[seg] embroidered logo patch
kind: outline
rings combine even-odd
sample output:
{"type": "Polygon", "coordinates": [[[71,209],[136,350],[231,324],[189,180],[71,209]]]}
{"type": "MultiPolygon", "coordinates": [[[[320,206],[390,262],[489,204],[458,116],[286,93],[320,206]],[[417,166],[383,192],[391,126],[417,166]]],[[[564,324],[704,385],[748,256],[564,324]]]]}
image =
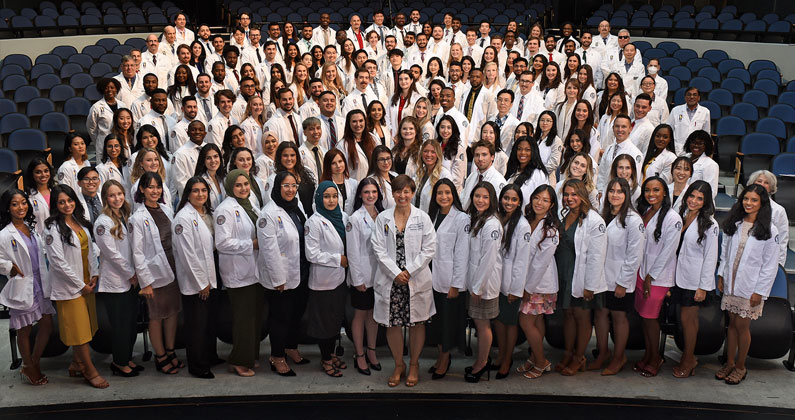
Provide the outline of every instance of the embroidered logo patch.
{"type": "Polygon", "coordinates": [[[183,233],[183,226],[181,224],[177,224],[175,227],[175,233],[179,235],[183,233]]]}
{"type": "Polygon", "coordinates": [[[60,174],[59,172],[57,176],[59,181],[62,181],[64,179],[65,175],[62,171],[60,174]]]}
{"type": "Polygon", "coordinates": [[[531,232],[530,234],[529,232],[524,234],[524,239],[526,242],[530,242],[531,238],[531,232]]]}
{"type": "Polygon", "coordinates": [[[218,225],[223,225],[225,222],[226,221],[225,216],[221,215],[219,215],[216,219],[217,226],[218,225]]]}
{"type": "Polygon", "coordinates": [[[307,236],[309,235],[310,230],[308,225],[305,225],[304,228],[304,235],[307,236]]]}
{"type": "Polygon", "coordinates": [[[46,238],[46,243],[47,245],[51,245],[53,243],[54,239],[52,235],[48,235],[46,238]]]}
{"type": "Polygon", "coordinates": [[[265,228],[267,224],[267,220],[264,218],[260,218],[262,219],[259,219],[257,224],[258,228],[265,228]]]}
{"type": "Polygon", "coordinates": [[[681,221],[677,221],[679,222],[676,222],[675,227],[677,230],[681,230],[682,226],[682,222],[681,221]]]}
{"type": "Polygon", "coordinates": [[[598,226],[598,229],[600,233],[604,233],[606,229],[605,225],[603,223],[598,226]]]}
{"type": "Polygon", "coordinates": [[[351,232],[352,230],[352,226],[351,222],[348,222],[346,225],[346,232],[351,232]]]}
{"type": "Polygon", "coordinates": [[[101,225],[97,227],[96,231],[97,235],[101,236],[105,234],[105,227],[101,225]]]}
{"type": "Polygon", "coordinates": [[[495,240],[499,239],[500,235],[498,231],[497,230],[493,230],[490,235],[493,240],[495,240]]]}
{"type": "Polygon", "coordinates": [[[464,228],[465,233],[469,233],[471,229],[470,225],[468,223],[464,228]]]}
{"type": "Polygon", "coordinates": [[[645,227],[642,222],[641,224],[640,222],[639,227],[639,231],[642,233],[646,232],[645,231],[645,227]]]}

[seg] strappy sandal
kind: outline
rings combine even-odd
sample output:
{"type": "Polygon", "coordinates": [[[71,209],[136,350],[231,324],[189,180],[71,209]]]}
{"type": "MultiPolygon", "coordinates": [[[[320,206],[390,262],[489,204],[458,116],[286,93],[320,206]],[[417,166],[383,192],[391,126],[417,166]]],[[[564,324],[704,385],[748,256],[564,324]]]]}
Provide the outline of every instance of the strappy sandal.
{"type": "Polygon", "coordinates": [[[585,356],[581,356],[578,360],[572,360],[561,372],[562,375],[567,376],[573,376],[577,374],[577,372],[584,372],[585,370],[587,360],[586,360],[585,356]]]}
{"type": "Polygon", "coordinates": [[[687,378],[691,376],[695,375],[695,369],[699,363],[697,363],[692,366],[688,368],[685,368],[680,365],[673,368],[672,371],[673,376],[677,378],[687,378]]]}
{"type": "Polygon", "coordinates": [[[170,375],[178,373],[177,367],[176,367],[171,363],[171,359],[168,356],[168,354],[163,354],[161,355],[155,355],[155,361],[156,369],[161,373],[170,375]]]}
{"type": "Polygon", "coordinates": [[[26,372],[26,368],[30,367],[23,365],[20,369],[20,376],[23,383],[29,383],[30,385],[37,386],[43,385],[48,383],[48,379],[45,375],[41,374],[41,375],[38,379],[34,379],[31,375],[26,372]]]}
{"type": "Polygon", "coordinates": [[[82,377],[83,375],[83,371],[84,367],[78,362],[72,361],[69,366],[68,371],[69,377],[82,377]]]}
{"type": "Polygon", "coordinates": [[[525,373],[531,371],[535,366],[534,362],[532,359],[528,358],[522,365],[516,368],[516,371],[520,373],[525,373]]]}
{"type": "Polygon", "coordinates": [[[724,380],[731,374],[735,367],[736,366],[732,365],[731,366],[727,363],[718,371],[715,374],[715,379],[720,380],[724,380]]]}
{"type": "Polygon", "coordinates": [[[415,364],[410,364],[409,371],[405,384],[408,387],[412,387],[416,386],[419,380],[419,363],[415,364]]]}
{"type": "MultiPolygon", "coordinates": [[[[539,367],[535,365],[529,370],[523,372],[523,376],[528,379],[537,379],[541,377],[545,372],[551,372],[552,368],[551,362],[547,361],[546,365],[542,367],[539,367]]],[[[529,359],[528,362],[532,362],[529,359]]]]}
{"type": "Polygon", "coordinates": [[[85,382],[92,386],[93,388],[104,389],[109,387],[109,383],[105,379],[101,377],[99,373],[97,372],[98,373],[94,376],[90,378],[84,377],[85,382]],[[97,381],[101,379],[101,382],[97,381]]]}
{"type": "Polygon", "coordinates": [[[343,374],[334,364],[334,359],[328,361],[321,361],[321,367],[328,376],[337,378],[343,376],[343,374]]]}
{"type": "Polygon", "coordinates": [[[741,383],[747,376],[747,369],[742,369],[734,368],[730,374],[725,378],[725,383],[731,385],[737,385],[741,383]]]}
{"type": "Polygon", "coordinates": [[[331,362],[336,369],[341,370],[347,369],[347,365],[343,360],[338,358],[335,356],[333,356],[331,362]]]}
{"type": "Polygon", "coordinates": [[[174,349],[166,349],[166,353],[169,359],[173,366],[173,360],[174,361],[178,362],[174,366],[179,369],[182,369],[186,367],[184,363],[178,359],[174,349]]]}
{"type": "Polygon", "coordinates": [[[564,355],[564,357],[559,363],[555,365],[554,369],[558,372],[561,372],[572,362],[573,356],[570,352],[567,351],[564,355]]]}
{"type": "MultiPolygon", "coordinates": [[[[367,354],[366,360],[370,368],[376,371],[381,371],[382,369],[381,363],[373,363],[370,361],[369,354],[367,354]]],[[[367,351],[372,351],[374,354],[376,351],[376,349],[367,347],[367,351]]]]}
{"type": "Polygon", "coordinates": [[[400,365],[396,366],[392,376],[389,377],[388,382],[388,387],[395,387],[400,384],[402,376],[406,373],[406,367],[405,363],[400,365]]]}
{"type": "Polygon", "coordinates": [[[645,377],[654,377],[658,374],[660,369],[665,361],[665,359],[661,358],[659,362],[656,366],[652,365],[646,365],[646,368],[641,371],[640,374],[645,377]]]}

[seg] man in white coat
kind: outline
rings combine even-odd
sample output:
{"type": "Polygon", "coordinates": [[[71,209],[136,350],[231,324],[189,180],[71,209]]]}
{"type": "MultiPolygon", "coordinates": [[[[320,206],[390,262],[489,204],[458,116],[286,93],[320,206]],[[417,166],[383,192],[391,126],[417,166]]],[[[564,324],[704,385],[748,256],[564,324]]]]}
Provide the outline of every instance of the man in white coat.
{"type": "Polygon", "coordinates": [[[252,64],[255,68],[262,62],[265,57],[265,53],[263,47],[260,43],[261,37],[261,32],[259,28],[251,28],[249,32],[249,43],[242,49],[240,58],[242,62],[252,64]]]}
{"type": "Polygon", "coordinates": [[[444,115],[448,115],[452,117],[456,124],[460,134],[460,138],[462,143],[465,147],[469,145],[469,129],[470,125],[464,114],[455,106],[456,100],[455,90],[451,87],[448,86],[443,88],[440,93],[440,108],[437,113],[434,120],[435,126],[438,130],[438,125],[444,115]]]}
{"type": "Polygon", "coordinates": [[[470,56],[475,62],[476,67],[479,67],[481,62],[484,47],[483,49],[478,43],[478,31],[473,27],[471,26],[467,29],[465,37],[466,39],[466,44],[462,45],[463,51],[464,56],[470,56]]]}
{"type": "Polygon", "coordinates": [[[336,147],[336,144],[341,140],[345,124],[345,119],[337,113],[337,102],[336,95],[330,91],[325,91],[320,94],[319,102],[320,114],[319,118],[322,124],[322,132],[319,144],[326,150],[330,150],[336,147]]]}
{"type": "Polygon", "coordinates": [[[130,105],[139,97],[144,93],[142,79],[142,75],[137,74],[137,66],[133,57],[129,55],[124,55],[120,65],[120,73],[113,78],[120,82],[121,87],[117,95],[118,99],[126,104],[130,105]]]}
{"type": "Polygon", "coordinates": [[[93,225],[102,212],[102,203],[99,191],[100,181],[99,174],[95,167],[82,167],[77,174],[78,184],[80,187],[80,191],[76,191],[80,204],[83,206],[85,219],[86,217],[93,225]]]}
{"type": "Polygon", "coordinates": [[[601,69],[602,55],[600,51],[592,44],[593,40],[593,35],[588,32],[583,32],[580,39],[581,45],[575,52],[581,59],[581,63],[590,65],[593,71],[594,85],[596,88],[602,86],[604,76],[601,69]]]}
{"type": "Polygon", "coordinates": [[[147,50],[142,53],[142,60],[140,66],[139,72],[144,75],[148,73],[152,73],[156,75],[159,83],[158,87],[164,89],[168,87],[167,82],[167,76],[172,64],[171,57],[164,52],[159,50],[159,41],[156,35],[150,34],[146,39],[147,50]]]}
{"type": "Polygon", "coordinates": [[[514,101],[510,112],[521,122],[530,122],[535,128],[537,121],[538,115],[545,110],[544,105],[544,99],[537,90],[533,89],[534,84],[533,75],[529,70],[522,73],[519,78],[519,91],[517,96],[514,101]]]}
{"type": "Polygon", "coordinates": [[[498,92],[496,102],[497,113],[487,120],[495,122],[500,129],[500,142],[502,149],[506,154],[510,155],[511,150],[513,143],[513,135],[516,128],[520,122],[517,118],[510,113],[515,97],[514,92],[509,89],[504,89],[498,92]]]}
{"type": "Polygon", "coordinates": [[[299,108],[298,112],[303,120],[312,117],[320,115],[320,106],[319,108],[320,94],[324,91],[324,86],[321,80],[316,78],[312,78],[309,83],[310,91],[309,90],[311,100],[306,100],[303,105],[299,108]]]}
{"type": "Polygon", "coordinates": [[[622,154],[626,154],[633,157],[635,161],[637,170],[638,183],[641,183],[643,172],[640,168],[643,161],[643,156],[638,148],[629,139],[632,129],[630,116],[623,114],[619,114],[614,121],[613,130],[615,138],[615,143],[611,144],[605,151],[599,163],[599,170],[597,178],[596,187],[600,200],[604,193],[609,181],[610,169],[616,157],[622,154]]]}
{"type": "Polygon", "coordinates": [[[286,141],[292,141],[297,145],[302,144],[301,117],[294,109],[294,96],[291,90],[284,88],[278,92],[279,107],[263,128],[263,132],[270,131],[277,133],[279,143],[286,141]]]}
{"type": "Polygon", "coordinates": [[[197,101],[198,113],[196,118],[204,122],[206,126],[217,112],[215,105],[215,100],[212,92],[211,91],[211,77],[207,74],[202,74],[198,76],[196,83],[197,91],[195,96],[197,101]]]}
{"type": "Polygon", "coordinates": [[[618,38],[610,33],[611,29],[610,23],[606,20],[603,20],[598,27],[599,34],[595,39],[593,43],[593,47],[600,52],[603,59],[605,58],[605,53],[619,47],[618,38]]]}
{"type": "MultiPolygon", "coordinates": [[[[192,121],[197,120],[198,112],[197,100],[195,96],[186,96],[181,99],[182,109],[182,119],[177,122],[174,126],[171,133],[171,138],[175,140],[177,150],[189,140],[188,129],[189,126],[192,121]]],[[[177,191],[181,191],[178,188],[177,191]]]]}
{"type": "Polygon", "coordinates": [[[352,41],[356,50],[364,49],[367,44],[365,33],[362,32],[362,28],[361,26],[362,22],[361,18],[357,14],[352,14],[349,21],[350,25],[349,29],[346,32],[347,38],[352,41]]]}
{"type": "Polygon", "coordinates": [[[470,87],[464,91],[460,104],[459,109],[466,117],[471,127],[475,127],[469,134],[469,139],[466,143],[468,144],[477,140],[480,125],[490,117],[496,113],[496,102],[494,98],[487,89],[484,89],[482,84],[483,78],[483,72],[479,69],[475,68],[470,71],[470,87]]]}
{"type": "Polygon", "coordinates": [[[189,140],[182,145],[174,154],[172,160],[172,175],[169,179],[173,182],[173,187],[180,196],[183,192],[188,179],[194,176],[196,166],[197,166],[199,154],[202,148],[206,144],[204,140],[206,133],[205,126],[201,121],[195,120],[187,124],[186,135],[189,140]]]}
{"type": "MultiPolygon", "coordinates": [[[[651,140],[650,139],[655,127],[647,117],[651,107],[651,99],[649,95],[642,93],[636,97],[633,110],[635,119],[632,123],[632,130],[630,135],[630,139],[635,146],[639,149],[641,153],[645,156],[651,140]]],[[[643,171],[639,167],[637,171],[643,171]]]]}
{"type": "Polygon", "coordinates": [[[230,89],[222,89],[214,94],[215,105],[219,111],[217,113],[208,124],[205,142],[215,144],[221,148],[225,132],[228,127],[239,124],[239,121],[231,118],[231,112],[235,98],[235,94],[230,89]]]}
{"type": "Polygon", "coordinates": [[[313,42],[318,45],[324,48],[329,45],[333,45],[335,41],[335,33],[334,29],[329,27],[330,21],[330,17],[329,13],[322,13],[320,16],[320,26],[313,28],[313,42]]]}
{"type": "Polygon", "coordinates": [[[640,91],[640,81],[645,76],[646,71],[642,61],[638,59],[636,47],[631,43],[627,43],[623,49],[623,59],[614,64],[616,65],[611,71],[618,73],[621,77],[627,94],[630,98],[634,98],[640,91]]]}
{"type": "Polygon", "coordinates": [[[150,111],[136,122],[136,134],[141,127],[148,124],[154,126],[160,135],[163,145],[168,152],[172,153],[177,149],[176,140],[171,138],[171,134],[176,123],[175,119],[166,113],[168,105],[167,92],[161,89],[156,89],[152,94],[150,104],[150,111]]]}
{"type": "Polygon", "coordinates": [[[345,98],[342,105],[342,115],[345,116],[351,111],[356,109],[360,110],[366,114],[369,103],[379,99],[368,87],[370,80],[369,72],[364,68],[360,68],[356,70],[355,76],[356,86],[345,98]]]}
{"type": "Polygon", "coordinates": [[[677,156],[682,153],[684,144],[688,136],[694,131],[699,130],[703,130],[709,133],[711,132],[710,111],[706,108],[699,105],[700,97],[700,93],[698,89],[694,87],[688,87],[685,93],[685,104],[674,107],[668,117],[667,123],[673,127],[676,152],[677,156]]]}
{"type": "Polygon", "coordinates": [[[498,195],[506,183],[505,178],[495,169],[493,165],[495,154],[495,149],[493,144],[485,141],[478,141],[472,145],[473,149],[473,161],[476,168],[466,179],[461,197],[461,202],[464,209],[468,209],[472,192],[477,184],[482,181],[489,182],[494,188],[498,195]]]}

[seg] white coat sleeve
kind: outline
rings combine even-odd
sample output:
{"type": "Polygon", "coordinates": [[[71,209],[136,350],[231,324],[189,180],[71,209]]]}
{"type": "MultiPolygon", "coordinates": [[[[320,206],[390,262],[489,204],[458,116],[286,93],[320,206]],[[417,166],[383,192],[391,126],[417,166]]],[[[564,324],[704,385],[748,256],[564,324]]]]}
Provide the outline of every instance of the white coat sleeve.
{"type": "Polygon", "coordinates": [[[265,220],[265,227],[257,228],[257,234],[259,246],[259,253],[263,254],[267,262],[264,266],[274,288],[287,283],[286,272],[278,243],[278,224],[261,214],[258,222],[258,226],[263,226],[261,221],[265,220]]]}
{"type": "Polygon", "coordinates": [[[762,265],[759,272],[758,279],[753,292],[758,294],[765,298],[769,296],[770,292],[775,281],[778,269],[778,240],[780,239],[776,231],[773,231],[770,239],[765,242],[764,246],[764,250],[762,258],[762,265]]]}
{"type": "Polygon", "coordinates": [[[322,250],[320,233],[321,229],[319,224],[311,223],[309,231],[305,236],[305,251],[308,262],[324,266],[333,267],[337,267],[341,266],[341,260],[342,254],[326,252],[327,251],[322,250]]]}
{"type": "MultiPolygon", "coordinates": [[[[66,285],[71,295],[77,295],[86,285],[84,281],[81,268],[79,276],[72,264],[65,259],[64,246],[61,237],[55,224],[47,231],[47,253],[50,265],[52,271],[60,273],[69,284],[66,285]]],[[[78,244],[71,246],[80,246],[78,244]]]]}
{"type": "Polygon", "coordinates": [[[545,165],[548,174],[554,174],[557,170],[560,165],[562,154],[562,144],[560,140],[556,138],[553,143],[551,152],[549,156],[545,165]]]}
{"type": "Polygon", "coordinates": [[[483,295],[488,279],[494,267],[495,262],[499,257],[499,250],[501,246],[501,242],[502,232],[498,229],[493,229],[488,226],[484,226],[479,233],[477,240],[481,241],[481,256],[476,256],[470,255],[470,258],[479,258],[480,262],[477,267],[476,271],[472,274],[473,283],[470,287],[470,292],[477,295],[483,295]],[[498,235],[496,239],[492,237],[492,232],[497,232],[498,235]]]}
{"type": "Polygon", "coordinates": [[[95,144],[95,148],[98,143],[100,148],[96,149],[100,151],[104,143],[104,138],[102,142],[98,142],[99,122],[98,123],[99,115],[99,108],[95,103],[90,109],[89,114],[86,120],[86,128],[90,136],[91,142],[95,144]]]}
{"type": "MultiPolygon", "coordinates": [[[[131,262],[126,257],[121,255],[116,244],[116,242],[110,231],[113,226],[107,226],[103,224],[97,224],[94,226],[95,238],[95,242],[99,249],[100,253],[106,261],[108,261],[113,266],[107,269],[119,272],[132,272],[131,262]],[[100,226],[104,228],[103,234],[99,234],[97,231],[100,226]]],[[[105,271],[106,267],[103,267],[103,271],[105,271]]]]}
{"type": "Polygon", "coordinates": [[[149,269],[149,262],[147,261],[144,249],[144,239],[145,235],[142,222],[140,224],[138,220],[131,220],[132,229],[130,232],[130,236],[133,258],[133,262],[138,279],[140,287],[144,288],[150,285],[155,281],[154,277],[149,269]]]}
{"type": "Polygon", "coordinates": [[[781,211],[773,213],[773,225],[777,227],[779,234],[779,250],[780,254],[778,262],[782,267],[786,265],[787,253],[788,253],[789,233],[789,228],[787,215],[785,210],[782,207],[781,211]]]}
{"type": "MultiPolygon", "coordinates": [[[[548,268],[550,264],[556,264],[554,257],[559,241],[559,234],[556,229],[551,236],[545,236],[539,243],[533,242],[529,243],[531,247],[539,247],[536,251],[532,259],[528,263],[528,271],[527,280],[525,285],[525,289],[535,290],[537,285],[543,278],[543,274],[548,268]]],[[[543,229],[543,225],[539,224],[536,229],[543,229]]]]}
{"type": "Polygon", "coordinates": [[[466,284],[469,255],[469,221],[462,218],[462,222],[456,225],[456,236],[453,254],[453,265],[451,286],[460,290],[466,289],[466,284]]]}
{"type": "Polygon", "coordinates": [[[351,230],[346,233],[346,241],[348,253],[347,255],[351,282],[351,286],[357,287],[366,283],[365,275],[362,270],[369,262],[365,252],[366,248],[364,241],[369,240],[369,237],[362,237],[361,232],[362,227],[360,222],[351,218],[348,223],[351,225],[351,230]]]}
{"type": "Polygon", "coordinates": [[[433,225],[428,215],[423,212],[421,212],[423,228],[420,253],[411,261],[406,261],[406,269],[411,276],[413,276],[428,266],[428,265],[432,260],[436,251],[436,232],[433,225]]]}
{"type": "Polygon", "coordinates": [[[209,278],[207,271],[204,264],[196,264],[197,261],[202,261],[213,265],[214,261],[205,261],[204,256],[196,252],[195,246],[200,243],[201,239],[197,234],[198,232],[194,229],[190,228],[190,221],[186,220],[175,219],[172,224],[172,238],[174,249],[180,251],[175,253],[175,258],[180,258],[179,253],[184,260],[183,267],[188,270],[193,274],[193,278],[198,281],[198,285],[201,291],[211,283],[203,281],[209,278]],[[178,234],[175,229],[178,224],[182,224],[182,232],[178,234]]]}
{"type": "Polygon", "coordinates": [[[453,158],[450,169],[452,174],[452,180],[459,194],[462,191],[467,170],[467,159],[466,154],[463,147],[459,147],[459,149],[456,154],[453,158]]]}
{"type": "MultiPolygon", "coordinates": [[[[658,255],[654,256],[654,262],[649,268],[648,274],[654,279],[657,279],[662,273],[671,258],[675,258],[675,254],[678,247],[680,230],[675,228],[675,223],[664,221],[661,234],[659,241],[663,243],[663,247],[658,255]]],[[[654,231],[656,228],[656,223],[653,227],[650,223],[648,229],[648,241],[654,241],[654,231]]],[[[674,210],[669,209],[669,212],[674,210]]]]}
{"type": "Polygon", "coordinates": [[[705,233],[704,244],[704,259],[701,272],[699,278],[699,288],[706,291],[713,290],[715,287],[715,268],[717,264],[718,256],[718,235],[717,222],[712,222],[716,224],[709,227],[705,233]]]}
{"type": "Polygon", "coordinates": [[[514,254],[509,291],[510,295],[522,298],[529,265],[529,259],[525,257],[529,254],[530,243],[529,225],[525,225],[528,229],[515,230],[512,238],[511,253],[514,254]]]}
{"type": "MultiPolygon", "coordinates": [[[[11,252],[11,248],[7,246],[0,246],[0,275],[10,277],[10,272],[13,266],[13,256],[11,252]]],[[[23,275],[26,273],[22,273],[23,275]]],[[[38,245],[41,246],[41,244],[38,245]]]]}
{"type": "Polygon", "coordinates": [[[619,272],[619,276],[616,280],[616,284],[629,289],[636,281],[637,273],[642,261],[645,247],[646,235],[642,220],[637,218],[638,225],[636,226],[628,223],[626,227],[627,233],[626,253],[619,272]]]}
{"type": "Polygon", "coordinates": [[[586,257],[586,263],[587,271],[585,278],[583,290],[595,291],[598,287],[604,274],[604,265],[606,258],[607,236],[605,232],[606,227],[603,221],[599,219],[598,223],[593,223],[588,232],[588,249],[586,257]]]}
{"type": "Polygon", "coordinates": [[[723,232],[723,236],[721,241],[719,263],[717,275],[728,281],[728,266],[730,247],[730,240],[731,236],[723,232]]]}
{"type": "Polygon", "coordinates": [[[371,233],[370,239],[373,250],[381,270],[382,270],[392,279],[398,276],[402,271],[399,267],[394,259],[390,257],[387,251],[386,237],[385,226],[387,226],[382,218],[377,218],[375,228],[371,233]]]}
{"type": "MultiPolygon", "coordinates": [[[[234,216],[225,211],[216,213],[215,230],[215,245],[219,253],[232,254],[247,253],[253,251],[253,241],[249,238],[240,239],[234,236],[231,231],[231,224],[234,220],[234,216]],[[225,223],[229,225],[219,224],[218,220],[221,216],[225,217],[225,223]]],[[[246,217],[248,216],[242,215],[240,217],[246,217]]]]}

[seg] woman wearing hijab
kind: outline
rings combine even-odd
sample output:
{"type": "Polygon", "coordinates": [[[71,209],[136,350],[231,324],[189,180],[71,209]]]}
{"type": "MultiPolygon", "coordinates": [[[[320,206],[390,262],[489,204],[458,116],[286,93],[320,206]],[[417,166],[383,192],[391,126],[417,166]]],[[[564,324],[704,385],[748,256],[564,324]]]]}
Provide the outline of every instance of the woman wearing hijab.
{"type": "Polygon", "coordinates": [[[306,259],[311,263],[309,272],[308,323],[307,334],[317,339],[322,357],[321,366],[326,374],[333,377],[342,377],[341,370],[348,366],[333,354],[335,338],[339,333],[344,317],[347,289],[345,281],[348,263],[345,250],[347,214],[342,212],[339,205],[338,189],[333,181],[322,181],[315,193],[315,213],[308,219],[304,228],[306,259]]]}
{"type": "Polygon", "coordinates": [[[218,267],[232,307],[233,325],[233,348],[228,359],[230,370],[240,376],[249,377],[255,374],[253,369],[259,356],[260,335],[262,318],[259,314],[263,311],[264,299],[263,290],[259,282],[256,262],[258,246],[255,228],[258,216],[249,199],[251,188],[251,179],[246,171],[234,168],[227,176],[224,183],[227,197],[215,211],[215,243],[219,256],[218,267]]]}
{"type": "MultiPolygon", "coordinates": [[[[306,284],[309,269],[304,250],[304,227],[306,217],[299,207],[297,196],[298,184],[295,176],[285,170],[276,174],[270,196],[271,200],[263,209],[257,223],[257,237],[262,245],[258,257],[260,279],[265,288],[265,296],[269,304],[268,328],[271,344],[270,368],[281,376],[295,376],[295,372],[288,365],[285,356],[285,349],[290,347],[297,355],[297,333],[303,312],[295,311],[296,306],[306,307],[296,302],[301,284],[306,284]]],[[[299,357],[298,362],[304,361],[299,357]]]]}

